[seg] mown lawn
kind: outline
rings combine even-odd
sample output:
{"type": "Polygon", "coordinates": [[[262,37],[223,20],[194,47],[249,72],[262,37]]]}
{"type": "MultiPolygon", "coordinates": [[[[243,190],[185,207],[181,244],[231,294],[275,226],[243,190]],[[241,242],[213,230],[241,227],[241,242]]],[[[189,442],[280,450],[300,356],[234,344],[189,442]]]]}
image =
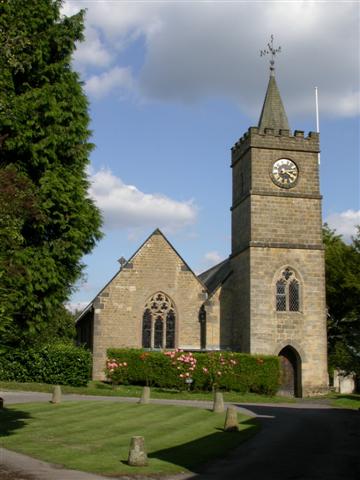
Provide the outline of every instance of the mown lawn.
{"type": "Polygon", "coordinates": [[[347,408],[356,409],[360,409],[360,394],[342,394],[332,393],[327,396],[330,400],[331,405],[335,406],[336,407],[347,408]]]}
{"type": "MultiPolygon", "coordinates": [[[[68,393],[94,395],[133,397],[140,397],[142,392],[142,386],[120,385],[114,388],[109,384],[102,382],[89,382],[88,387],[78,387],[62,386],[62,393],[68,393]]],[[[296,401],[290,397],[261,395],[253,393],[248,393],[242,394],[238,392],[223,392],[224,400],[228,402],[247,403],[291,403],[296,401]]],[[[151,387],[151,398],[175,399],[188,400],[199,400],[212,401],[213,397],[212,392],[185,391],[179,392],[178,390],[164,389],[151,387]]],[[[37,383],[28,383],[8,382],[0,381],[0,390],[34,391],[51,393],[54,390],[52,385],[37,383]]]]}
{"type": "Polygon", "coordinates": [[[254,434],[259,428],[256,420],[239,414],[240,432],[223,432],[225,414],[216,414],[208,410],[188,407],[161,405],[147,405],[101,402],[95,402],[68,402],[56,405],[40,403],[12,405],[0,411],[0,433],[2,446],[50,462],[74,469],[105,474],[130,474],[173,473],[190,470],[197,471],[200,465],[221,456],[254,434]],[[127,461],[130,438],[135,435],[144,435],[149,459],[149,467],[129,467],[127,461]]]}

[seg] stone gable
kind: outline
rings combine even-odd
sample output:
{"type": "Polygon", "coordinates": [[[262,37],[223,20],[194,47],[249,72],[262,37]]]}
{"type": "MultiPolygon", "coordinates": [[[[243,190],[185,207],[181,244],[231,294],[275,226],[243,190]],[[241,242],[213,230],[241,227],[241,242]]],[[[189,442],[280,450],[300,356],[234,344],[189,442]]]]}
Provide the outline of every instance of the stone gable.
{"type": "Polygon", "coordinates": [[[96,298],[94,302],[94,333],[93,352],[94,358],[93,379],[102,379],[107,349],[113,347],[142,348],[142,324],[145,305],[149,298],[157,292],[162,292],[170,298],[175,306],[175,347],[189,349],[200,349],[200,335],[199,312],[201,306],[206,298],[205,289],[202,284],[161,233],[156,230],[145,242],[129,261],[96,298]]]}

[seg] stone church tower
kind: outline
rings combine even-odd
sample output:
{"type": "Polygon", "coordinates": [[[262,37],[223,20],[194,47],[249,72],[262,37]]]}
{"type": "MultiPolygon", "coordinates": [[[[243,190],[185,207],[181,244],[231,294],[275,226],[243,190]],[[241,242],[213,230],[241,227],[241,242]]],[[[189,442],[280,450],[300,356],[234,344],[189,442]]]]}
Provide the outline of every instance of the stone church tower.
{"type": "Polygon", "coordinates": [[[298,396],[321,393],[328,388],[324,251],[322,240],[321,198],[319,190],[319,134],[312,132],[305,138],[303,131],[290,132],[289,124],[276,82],[272,63],[267,91],[258,126],[250,128],[232,149],[233,195],[231,211],[232,217],[232,245],[230,257],[199,275],[195,274],[161,232],[157,228],[127,261],[121,262],[121,268],[81,313],[77,320],[78,342],[86,345],[93,351],[93,379],[104,379],[104,370],[108,348],[118,347],[154,349],[158,350],[176,348],[195,351],[204,350],[231,350],[259,354],[279,355],[282,367],[281,391],[298,396]]]}
{"type": "Polygon", "coordinates": [[[298,396],[319,393],[327,389],[327,354],[324,251],[322,240],[321,196],[319,189],[319,134],[312,132],[305,138],[303,131],[296,130],[291,134],[285,111],[276,82],[272,63],[268,86],[258,126],[250,128],[232,149],[233,194],[232,207],[232,251],[230,259],[233,274],[224,287],[230,297],[233,337],[233,346],[244,352],[280,355],[283,373],[282,387],[298,396]]]}

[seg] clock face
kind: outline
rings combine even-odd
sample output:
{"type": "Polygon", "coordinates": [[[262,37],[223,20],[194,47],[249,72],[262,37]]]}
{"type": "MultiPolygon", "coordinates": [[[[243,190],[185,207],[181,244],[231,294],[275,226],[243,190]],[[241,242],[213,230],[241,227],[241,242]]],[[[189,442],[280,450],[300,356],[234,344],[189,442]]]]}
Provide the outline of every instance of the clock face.
{"type": "Polygon", "coordinates": [[[271,177],[274,183],[279,186],[285,188],[289,188],[294,187],[296,183],[298,178],[298,168],[294,162],[288,159],[279,159],[273,163],[271,171],[271,177]]]}

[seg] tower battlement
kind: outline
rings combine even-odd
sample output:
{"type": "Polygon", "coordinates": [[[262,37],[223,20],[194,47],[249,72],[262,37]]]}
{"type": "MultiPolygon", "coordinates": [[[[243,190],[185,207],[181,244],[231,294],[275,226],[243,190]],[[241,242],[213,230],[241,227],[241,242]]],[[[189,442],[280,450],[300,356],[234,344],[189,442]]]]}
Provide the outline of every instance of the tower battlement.
{"type": "Polygon", "coordinates": [[[292,135],[289,129],[277,129],[269,128],[261,129],[257,127],[250,127],[246,133],[238,140],[232,148],[232,165],[250,148],[267,148],[283,150],[291,150],[317,153],[320,151],[319,140],[319,133],[310,131],[306,137],[303,131],[296,129],[292,135]]]}

